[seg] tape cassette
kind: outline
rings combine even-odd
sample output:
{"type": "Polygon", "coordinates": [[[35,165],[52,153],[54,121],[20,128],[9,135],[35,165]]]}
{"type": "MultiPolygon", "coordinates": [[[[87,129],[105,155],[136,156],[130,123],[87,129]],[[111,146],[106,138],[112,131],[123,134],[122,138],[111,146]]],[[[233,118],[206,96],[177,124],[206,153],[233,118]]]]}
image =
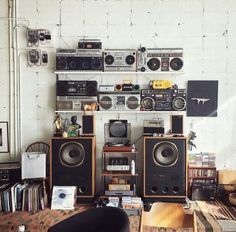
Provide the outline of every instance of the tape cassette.
{"type": "Polygon", "coordinates": [[[114,93],[100,94],[99,97],[99,101],[100,111],[113,111],[111,110],[117,111],[115,110],[139,111],[140,109],[140,94],[138,93],[133,93],[133,94],[126,92],[128,93],[121,93],[119,94],[115,92],[114,93]]]}
{"type": "Polygon", "coordinates": [[[131,71],[135,72],[136,70],[136,50],[132,49],[107,49],[105,50],[104,51],[104,64],[103,64],[105,73],[106,72],[109,71],[131,71]]]}
{"type": "Polygon", "coordinates": [[[183,71],[183,49],[181,48],[145,48],[143,47],[138,50],[137,57],[137,70],[143,72],[178,72],[183,71]]]}
{"type": "Polygon", "coordinates": [[[56,58],[56,70],[59,71],[63,71],[69,70],[76,71],[102,71],[102,53],[101,49],[57,49],[56,58]]]}

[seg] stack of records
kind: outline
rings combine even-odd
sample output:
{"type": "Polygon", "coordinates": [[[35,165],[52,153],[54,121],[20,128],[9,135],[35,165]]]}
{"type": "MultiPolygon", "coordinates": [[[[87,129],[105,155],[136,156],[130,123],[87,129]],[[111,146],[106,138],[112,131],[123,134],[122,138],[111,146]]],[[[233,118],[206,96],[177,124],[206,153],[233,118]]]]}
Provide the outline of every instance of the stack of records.
{"type": "Polygon", "coordinates": [[[23,184],[19,183],[11,184],[7,183],[0,186],[0,211],[9,212],[13,212],[17,210],[22,211],[37,212],[35,211],[43,210],[47,205],[47,195],[45,189],[44,183],[40,182],[38,183],[30,183],[32,184],[27,183],[23,184]]]}

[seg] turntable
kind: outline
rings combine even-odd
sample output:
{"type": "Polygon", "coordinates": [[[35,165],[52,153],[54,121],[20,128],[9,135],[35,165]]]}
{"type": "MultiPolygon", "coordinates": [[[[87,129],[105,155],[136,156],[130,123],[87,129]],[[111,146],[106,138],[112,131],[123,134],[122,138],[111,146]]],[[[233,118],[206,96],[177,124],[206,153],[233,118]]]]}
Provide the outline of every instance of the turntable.
{"type": "Polygon", "coordinates": [[[128,140],[126,143],[115,143],[107,142],[104,147],[103,150],[105,152],[130,152],[134,149],[133,148],[130,144],[128,140]]]}

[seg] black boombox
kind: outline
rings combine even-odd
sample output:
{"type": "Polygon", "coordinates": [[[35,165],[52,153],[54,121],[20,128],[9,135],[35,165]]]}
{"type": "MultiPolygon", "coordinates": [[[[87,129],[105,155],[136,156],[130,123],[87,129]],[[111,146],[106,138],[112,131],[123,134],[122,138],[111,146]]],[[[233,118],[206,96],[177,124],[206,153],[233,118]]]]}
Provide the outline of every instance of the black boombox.
{"type": "Polygon", "coordinates": [[[57,96],[97,96],[97,81],[62,81],[58,80],[56,84],[57,84],[57,96]]]}
{"type": "Polygon", "coordinates": [[[103,62],[102,57],[102,53],[101,49],[57,49],[56,60],[56,70],[60,71],[64,70],[81,71],[102,71],[103,62]]]}
{"type": "Polygon", "coordinates": [[[186,109],[186,89],[154,89],[156,90],[150,89],[142,89],[141,92],[141,110],[144,111],[154,111],[152,110],[159,111],[182,111],[186,109]]]}

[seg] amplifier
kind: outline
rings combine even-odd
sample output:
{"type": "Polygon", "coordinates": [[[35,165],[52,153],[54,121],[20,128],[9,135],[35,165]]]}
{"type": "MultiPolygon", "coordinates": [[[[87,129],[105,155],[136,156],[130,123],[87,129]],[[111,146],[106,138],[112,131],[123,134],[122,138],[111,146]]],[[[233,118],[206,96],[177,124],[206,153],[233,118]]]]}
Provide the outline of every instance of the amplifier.
{"type": "Polygon", "coordinates": [[[148,134],[164,134],[164,120],[162,119],[158,119],[156,120],[144,120],[143,127],[143,134],[147,135],[148,134]]]}
{"type": "Polygon", "coordinates": [[[117,191],[124,190],[130,190],[130,185],[128,184],[109,184],[108,186],[108,190],[112,191],[113,190],[117,190],[115,191],[119,190],[117,191]]]}
{"type": "Polygon", "coordinates": [[[56,58],[56,70],[60,71],[60,70],[87,71],[102,71],[102,53],[101,49],[57,49],[56,58]]]}
{"type": "Polygon", "coordinates": [[[192,185],[192,200],[201,200],[206,201],[213,200],[215,199],[216,189],[216,184],[211,182],[193,182],[192,185]]]}
{"type": "Polygon", "coordinates": [[[97,81],[60,81],[58,80],[56,84],[57,86],[57,96],[97,96],[97,81]]]}
{"type": "Polygon", "coordinates": [[[16,182],[21,181],[21,172],[20,163],[1,163],[0,166],[0,183],[5,182],[16,182]]]}
{"type": "Polygon", "coordinates": [[[110,196],[118,196],[116,195],[125,196],[132,196],[134,195],[134,191],[128,190],[106,190],[105,193],[105,195],[110,196]]]}
{"type": "Polygon", "coordinates": [[[107,171],[129,171],[130,170],[130,166],[128,165],[107,165],[107,171]]]}

